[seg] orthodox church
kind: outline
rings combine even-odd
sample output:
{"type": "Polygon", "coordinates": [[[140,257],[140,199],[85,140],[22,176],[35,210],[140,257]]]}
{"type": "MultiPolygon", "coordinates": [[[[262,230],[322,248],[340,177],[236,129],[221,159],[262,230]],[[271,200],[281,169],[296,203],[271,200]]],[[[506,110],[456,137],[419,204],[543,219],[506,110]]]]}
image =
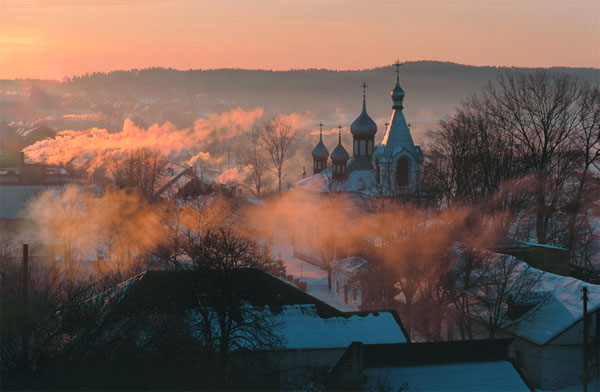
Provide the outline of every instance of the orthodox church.
{"type": "Polygon", "coordinates": [[[423,155],[420,147],[414,144],[409,128],[403,113],[403,104],[405,93],[399,82],[399,72],[397,63],[397,75],[395,88],[391,91],[392,107],[392,114],[381,143],[375,146],[375,138],[378,129],[376,124],[367,112],[365,86],[363,83],[363,92],[362,111],[350,126],[353,141],[351,158],[341,140],[342,126],[339,127],[338,143],[329,156],[329,151],[323,141],[321,129],[318,143],[312,151],[313,165],[313,175],[303,179],[296,184],[297,187],[323,186],[322,191],[355,192],[373,196],[412,195],[420,192],[420,177],[423,155]]]}

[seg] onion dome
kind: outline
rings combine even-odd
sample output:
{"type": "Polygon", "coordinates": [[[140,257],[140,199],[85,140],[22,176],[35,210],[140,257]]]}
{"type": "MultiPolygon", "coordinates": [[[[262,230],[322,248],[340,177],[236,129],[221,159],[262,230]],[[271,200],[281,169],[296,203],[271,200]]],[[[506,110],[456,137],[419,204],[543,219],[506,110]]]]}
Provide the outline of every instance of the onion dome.
{"type": "Polygon", "coordinates": [[[403,100],[405,96],[405,92],[404,91],[400,85],[399,80],[399,72],[398,68],[400,64],[396,62],[397,70],[397,82],[394,88],[391,92],[391,97],[393,101],[393,109],[403,109],[403,100]]]}
{"type": "Polygon", "coordinates": [[[361,114],[357,117],[351,125],[350,130],[354,137],[363,137],[361,138],[373,137],[377,132],[377,125],[367,113],[366,106],[366,99],[363,93],[363,105],[361,114]]]}
{"type": "Polygon", "coordinates": [[[329,155],[329,152],[327,148],[323,142],[322,135],[322,129],[321,127],[320,133],[320,137],[319,141],[312,151],[312,155],[314,159],[328,159],[329,155]]]}
{"type": "Polygon", "coordinates": [[[349,159],[349,155],[345,148],[343,146],[341,140],[341,127],[340,125],[338,144],[333,151],[331,155],[331,160],[334,162],[344,162],[348,160],[349,159]]]}

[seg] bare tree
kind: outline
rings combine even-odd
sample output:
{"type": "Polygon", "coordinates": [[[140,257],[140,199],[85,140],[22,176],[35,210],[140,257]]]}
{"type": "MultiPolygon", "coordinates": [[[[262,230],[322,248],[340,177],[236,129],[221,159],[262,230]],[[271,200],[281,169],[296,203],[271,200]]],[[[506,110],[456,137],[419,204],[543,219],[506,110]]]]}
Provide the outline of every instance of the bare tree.
{"type": "Polygon", "coordinates": [[[424,181],[434,186],[439,192],[439,200],[444,206],[457,202],[462,204],[477,202],[489,196],[498,190],[503,181],[519,176],[523,171],[511,141],[510,135],[497,129],[492,118],[483,109],[479,100],[474,98],[469,101],[449,119],[441,121],[438,130],[430,133],[430,141],[424,166],[424,181]]]}
{"type": "Polygon", "coordinates": [[[438,198],[443,206],[454,204],[493,203],[498,208],[504,209],[525,224],[525,229],[518,232],[529,239],[529,225],[534,230],[538,243],[551,243],[572,249],[577,247],[579,233],[586,230],[585,219],[592,203],[597,176],[591,169],[598,162],[600,130],[597,88],[568,75],[547,71],[503,72],[495,84],[490,84],[477,96],[470,99],[448,120],[442,121],[438,129],[431,134],[431,142],[424,167],[424,180],[438,190],[438,198]]]}
{"type": "Polygon", "coordinates": [[[506,72],[500,75],[496,85],[491,84],[484,90],[482,99],[485,110],[494,120],[498,128],[512,136],[515,142],[514,147],[523,164],[535,177],[534,199],[536,222],[536,234],[538,243],[547,243],[553,214],[559,210],[562,186],[568,175],[578,163],[573,162],[572,146],[569,142],[580,128],[580,120],[585,111],[589,110],[581,101],[586,86],[579,80],[566,74],[559,74],[548,71],[536,71],[529,73],[506,72]]]}
{"type": "Polygon", "coordinates": [[[259,147],[259,129],[253,128],[251,132],[251,145],[241,150],[239,155],[239,161],[241,165],[240,169],[247,169],[250,184],[249,189],[257,198],[261,198],[264,191],[264,188],[267,183],[267,179],[268,163],[266,158],[259,147]]]}
{"type": "Polygon", "coordinates": [[[150,201],[155,201],[155,193],[158,183],[158,179],[163,170],[165,163],[159,152],[147,149],[141,149],[130,151],[121,156],[115,157],[112,162],[112,175],[115,182],[120,188],[134,188],[138,190],[141,196],[150,201]]]}
{"type": "Polygon", "coordinates": [[[567,237],[565,241],[565,246],[572,251],[572,261],[576,264],[584,266],[590,261],[586,259],[585,252],[577,252],[576,249],[589,240],[590,228],[589,213],[599,199],[597,195],[600,193],[600,182],[593,172],[593,168],[600,169],[600,90],[596,87],[585,85],[581,98],[582,109],[580,112],[579,125],[571,140],[573,150],[577,152],[581,165],[575,174],[578,178],[578,183],[573,187],[567,207],[568,220],[567,227],[567,237]]]}
{"type": "Polygon", "coordinates": [[[549,293],[541,294],[535,290],[542,278],[542,271],[533,271],[531,267],[511,256],[490,254],[483,254],[483,259],[479,266],[483,268],[481,281],[479,286],[471,291],[474,302],[470,308],[473,317],[487,325],[489,338],[494,338],[498,332],[515,326],[534,315],[536,307],[547,300],[549,293]]]}
{"type": "Polygon", "coordinates": [[[281,196],[282,186],[282,177],[284,172],[284,168],[289,150],[296,136],[296,132],[290,124],[280,117],[278,117],[263,125],[260,135],[260,139],[263,143],[273,166],[272,170],[277,177],[278,181],[278,192],[281,196]]]}

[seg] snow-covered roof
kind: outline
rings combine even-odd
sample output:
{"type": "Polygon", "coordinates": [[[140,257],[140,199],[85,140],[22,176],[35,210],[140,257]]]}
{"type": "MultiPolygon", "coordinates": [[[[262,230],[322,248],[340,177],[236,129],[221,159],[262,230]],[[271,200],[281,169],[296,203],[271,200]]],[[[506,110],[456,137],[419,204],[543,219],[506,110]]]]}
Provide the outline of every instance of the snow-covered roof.
{"type": "Polygon", "coordinates": [[[353,256],[342,259],[335,260],[330,263],[331,267],[335,269],[339,269],[351,274],[356,273],[361,273],[365,271],[367,267],[368,262],[365,258],[358,256],[353,256]]]}
{"type": "Polygon", "coordinates": [[[529,391],[529,389],[511,363],[507,361],[487,361],[485,362],[474,362],[415,366],[407,366],[372,368],[364,369],[365,382],[364,386],[366,390],[400,390],[401,386],[406,385],[412,391],[529,391]]]}
{"type": "Polygon", "coordinates": [[[284,347],[290,349],[323,348],[345,348],[355,341],[359,341],[368,344],[399,343],[406,343],[407,340],[400,326],[391,312],[387,311],[375,312],[364,314],[354,314],[347,316],[338,316],[323,318],[318,315],[315,305],[290,305],[285,307],[276,317],[283,322],[280,332],[285,340],[284,347]]]}
{"type": "Polygon", "coordinates": [[[343,181],[331,180],[331,168],[327,168],[320,173],[302,179],[294,184],[294,188],[310,192],[319,193],[326,193],[330,191],[339,192],[355,192],[367,195],[375,195],[376,191],[374,175],[372,170],[357,170],[349,172],[347,179],[343,181]]]}
{"type": "Polygon", "coordinates": [[[590,284],[575,278],[562,276],[542,271],[529,267],[532,273],[541,273],[541,279],[533,290],[537,293],[549,296],[539,305],[531,310],[531,315],[525,314],[523,319],[510,329],[509,332],[539,345],[544,345],[583,318],[582,291],[584,285],[589,291],[588,313],[600,309],[600,285],[590,284]]]}
{"type": "MultiPolygon", "coordinates": [[[[252,283],[257,285],[255,293],[247,293],[247,306],[253,306],[257,312],[267,312],[266,317],[271,317],[277,327],[274,332],[282,337],[283,349],[304,349],[345,348],[355,341],[360,341],[366,344],[406,343],[407,339],[397,315],[392,311],[366,312],[342,312],[301,291],[292,285],[262,271],[242,270],[248,277],[244,280],[260,279],[252,283]],[[275,291],[265,297],[265,292],[271,289],[275,291]]],[[[183,274],[191,274],[200,279],[209,279],[209,276],[190,271],[146,271],[91,299],[92,304],[117,305],[123,300],[130,305],[124,309],[137,308],[142,305],[176,307],[193,310],[197,303],[182,290],[174,290],[175,286],[181,285],[183,274]]]]}
{"type": "Polygon", "coordinates": [[[157,194],[167,198],[174,196],[192,180],[191,176],[186,174],[189,167],[184,167],[170,162],[165,165],[163,171],[163,175],[159,176],[156,181],[155,190],[157,194]]]}
{"type": "Polygon", "coordinates": [[[247,202],[257,206],[265,206],[266,204],[263,200],[256,198],[246,198],[246,200],[247,202]]]}

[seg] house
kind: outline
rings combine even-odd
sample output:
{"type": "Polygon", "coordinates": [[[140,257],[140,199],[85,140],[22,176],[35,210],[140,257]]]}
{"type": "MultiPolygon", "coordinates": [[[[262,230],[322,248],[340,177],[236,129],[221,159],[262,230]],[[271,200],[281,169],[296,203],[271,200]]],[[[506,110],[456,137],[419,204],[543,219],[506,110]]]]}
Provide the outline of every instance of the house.
{"type": "Polygon", "coordinates": [[[170,162],[168,162],[163,169],[160,175],[158,176],[155,188],[155,197],[159,197],[167,199],[174,198],[188,186],[195,178],[192,168],[175,164],[170,162]]]}
{"type": "Polygon", "coordinates": [[[365,258],[358,256],[352,256],[339,260],[335,260],[330,263],[331,279],[331,290],[346,303],[351,303],[357,306],[361,306],[363,302],[363,290],[364,286],[362,278],[368,273],[368,262],[365,258]]]}
{"type": "MultiPolygon", "coordinates": [[[[253,269],[241,269],[236,272],[240,281],[247,285],[242,300],[254,309],[255,313],[269,320],[268,324],[273,326],[273,333],[280,338],[280,344],[262,349],[278,365],[282,386],[295,387],[302,383],[307,370],[318,368],[330,369],[339,359],[352,341],[360,341],[370,344],[408,343],[403,326],[395,311],[376,311],[342,312],[323,302],[281,279],[262,271],[253,269]]],[[[147,271],[90,300],[94,303],[105,303],[114,310],[130,317],[132,313],[146,309],[183,314],[194,311],[197,302],[189,294],[191,289],[206,290],[208,279],[213,279],[206,272],[188,271],[147,271]]],[[[243,330],[237,333],[245,334],[243,330]]]]}
{"type": "Polygon", "coordinates": [[[526,262],[534,268],[556,274],[563,275],[569,275],[569,251],[564,248],[543,244],[539,244],[530,242],[518,241],[512,241],[511,243],[498,246],[495,250],[496,252],[514,256],[526,262]]]}
{"type": "MultiPolygon", "coordinates": [[[[547,391],[580,384],[582,379],[597,377],[600,321],[600,285],[595,285],[570,277],[539,270],[516,258],[486,251],[491,275],[475,269],[471,276],[483,283],[479,288],[476,283],[464,291],[467,299],[472,298],[470,316],[474,322],[472,331],[475,337],[486,337],[493,333],[497,336],[514,339],[507,352],[532,385],[547,391]],[[583,291],[587,291],[587,310],[584,311],[583,291]],[[491,286],[487,286],[486,279],[480,280],[484,276],[492,276],[491,286]],[[499,276],[506,273],[503,279],[495,281],[493,276],[499,276]]],[[[456,333],[459,328],[450,328],[454,333],[453,338],[460,338],[456,333]]],[[[454,284],[462,284],[462,278],[454,284]]],[[[452,322],[451,317],[448,321],[448,325],[452,322]]]]}
{"type": "Polygon", "coordinates": [[[535,289],[536,294],[544,295],[547,299],[527,310],[518,322],[504,331],[505,336],[515,338],[509,349],[509,354],[527,377],[536,387],[543,389],[555,389],[581,383],[581,377],[598,377],[598,355],[600,327],[600,285],[590,284],[574,278],[562,276],[546,272],[541,272],[541,278],[535,289]],[[587,329],[588,369],[584,372],[584,311],[582,298],[584,286],[588,291],[587,318],[587,329]]]}
{"type": "Polygon", "coordinates": [[[36,163],[26,163],[24,152],[21,152],[19,165],[16,167],[0,169],[0,186],[56,186],[70,184],[76,184],[83,183],[81,179],[74,176],[65,169],[63,165],[51,165],[36,163]]]}
{"type": "Polygon", "coordinates": [[[386,273],[386,267],[375,255],[370,255],[368,260],[364,257],[359,255],[355,255],[332,261],[329,268],[331,284],[330,289],[332,293],[336,295],[346,304],[350,304],[362,310],[386,309],[395,307],[394,296],[397,291],[394,287],[396,282],[391,278],[393,275],[386,273]]]}
{"type": "Polygon", "coordinates": [[[533,391],[526,379],[508,356],[508,349],[511,339],[498,339],[446,342],[399,344],[365,344],[354,341],[329,373],[328,388],[346,390],[360,388],[364,390],[375,390],[446,391],[533,391]]]}

